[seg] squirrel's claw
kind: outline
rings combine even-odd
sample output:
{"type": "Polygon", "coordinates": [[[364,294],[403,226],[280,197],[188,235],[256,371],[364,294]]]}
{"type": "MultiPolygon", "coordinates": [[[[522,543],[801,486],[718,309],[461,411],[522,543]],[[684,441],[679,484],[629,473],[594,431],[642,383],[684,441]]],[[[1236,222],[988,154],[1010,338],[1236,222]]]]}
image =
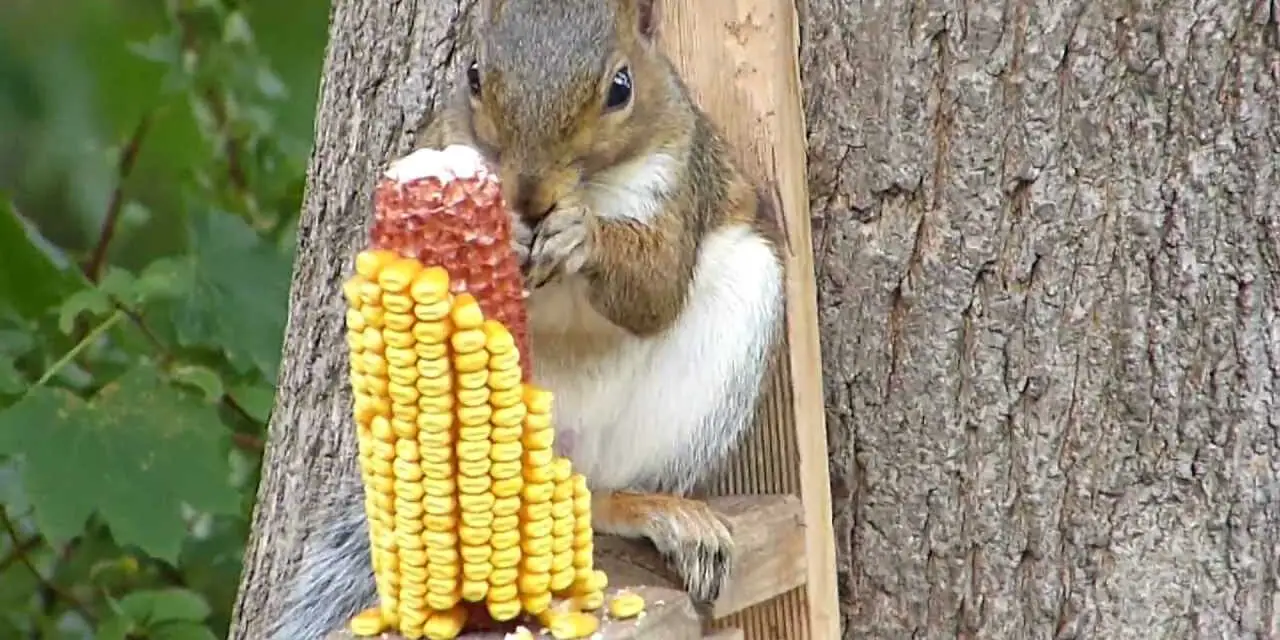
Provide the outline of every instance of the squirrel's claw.
{"type": "Polygon", "coordinates": [[[685,513],[680,522],[654,522],[647,535],[661,554],[665,557],[681,578],[684,588],[696,604],[706,606],[715,601],[723,591],[732,571],[734,545],[731,533],[721,518],[703,503],[695,503],[704,508],[700,513],[685,513]]]}
{"type": "Polygon", "coordinates": [[[558,208],[541,221],[533,231],[534,237],[529,255],[529,269],[526,277],[528,290],[536,290],[556,278],[578,272],[585,263],[589,247],[588,218],[586,210],[578,205],[558,208]]]}
{"type": "Polygon", "coordinates": [[[670,559],[683,581],[685,589],[696,604],[708,605],[716,600],[724,589],[732,569],[732,541],[728,539],[728,532],[724,531],[709,539],[686,541],[670,559]]]}

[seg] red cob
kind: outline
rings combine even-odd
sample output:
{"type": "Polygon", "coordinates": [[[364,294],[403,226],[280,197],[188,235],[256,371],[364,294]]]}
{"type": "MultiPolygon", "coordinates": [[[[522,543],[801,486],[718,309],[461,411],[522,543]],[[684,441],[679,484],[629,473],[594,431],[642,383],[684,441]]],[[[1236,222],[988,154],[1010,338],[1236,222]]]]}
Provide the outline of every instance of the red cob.
{"type": "Polygon", "coordinates": [[[390,250],[418,260],[425,265],[441,265],[448,270],[454,293],[469,292],[478,302],[486,317],[502,322],[515,338],[525,378],[531,379],[531,359],[528,345],[523,280],[511,242],[510,218],[496,175],[488,168],[478,153],[468,147],[452,146],[442,151],[424,150],[407,156],[393,165],[375,187],[374,220],[371,233],[371,248],[390,250]]]}

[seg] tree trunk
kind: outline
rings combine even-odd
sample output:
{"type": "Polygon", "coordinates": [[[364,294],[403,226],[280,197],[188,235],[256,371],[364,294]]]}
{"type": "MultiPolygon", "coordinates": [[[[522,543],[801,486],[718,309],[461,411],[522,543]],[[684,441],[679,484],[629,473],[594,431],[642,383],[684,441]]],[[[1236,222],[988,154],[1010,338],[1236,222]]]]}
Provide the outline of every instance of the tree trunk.
{"type": "Polygon", "coordinates": [[[270,622],[278,616],[313,518],[309,518],[339,473],[357,473],[348,366],[345,356],[341,283],[351,275],[354,255],[366,242],[375,175],[388,161],[410,151],[412,136],[438,101],[462,44],[453,39],[466,20],[453,2],[396,3],[373,0],[342,0],[333,4],[328,47],[318,103],[315,143],[301,218],[278,393],[272,417],[253,522],[230,634],[230,640],[264,640],[270,622]]]}
{"type": "MultiPolygon", "coordinates": [[[[965,3],[809,0],[803,8],[803,60],[834,493],[846,637],[1123,638],[1244,638],[1280,635],[1277,553],[1280,543],[1280,38],[1276,0],[969,0],[965,3]]],[[[456,3],[335,2],[296,268],[280,387],[231,639],[262,639],[306,540],[303,525],[336,472],[354,472],[339,289],[363,235],[373,174],[385,161],[405,151],[456,61],[464,21],[456,3]]]]}
{"type": "Polygon", "coordinates": [[[1276,0],[988,0],[908,2],[810,0],[805,8],[802,51],[831,450],[845,638],[1272,638],[1280,636],[1277,557],[1280,547],[1280,45],[1276,0]]]}

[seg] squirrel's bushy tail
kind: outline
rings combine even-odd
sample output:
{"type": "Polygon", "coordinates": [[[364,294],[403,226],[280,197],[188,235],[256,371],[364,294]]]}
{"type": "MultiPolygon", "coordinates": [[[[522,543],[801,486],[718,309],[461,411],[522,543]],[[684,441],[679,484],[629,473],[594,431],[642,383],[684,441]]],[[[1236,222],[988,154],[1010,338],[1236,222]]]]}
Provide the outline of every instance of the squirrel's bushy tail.
{"type": "Polygon", "coordinates": [[[290,587],[285,609],[280,617],[272,623],[269,638],[273,640],[322,640],[331,633],[347,624],[354,615],[378,603],[370,553],[370,543],[363,501],[363,486],[346,478],[338,482],[329,504],[314,522],[319,522],[304,551],[299,569],[290,587]]]}

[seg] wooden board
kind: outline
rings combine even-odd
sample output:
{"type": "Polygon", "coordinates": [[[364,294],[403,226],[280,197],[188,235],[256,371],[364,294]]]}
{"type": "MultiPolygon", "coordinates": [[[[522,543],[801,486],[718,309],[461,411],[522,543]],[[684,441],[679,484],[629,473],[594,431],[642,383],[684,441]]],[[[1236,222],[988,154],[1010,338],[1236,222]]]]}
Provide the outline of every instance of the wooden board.
{"type": "Polygon", "coordinates": [[[718,2],[659,0],[662,45],[680,70],[695,99],[720,126],[748,169],[772,189],[784,218],[788,249],[787,353],[774,374],[757,429],[710,489],[715,494],[789,493],[802,496],[806,532],[807,586],[718,621],[717,625],[743,629],[747,640],[830,640],[840,637],[830,494],[817,321],[816,296],[806,180],[806,146],[798,63],[799,35],[794,3],[782,0],[722,0],[718,2]]]}

